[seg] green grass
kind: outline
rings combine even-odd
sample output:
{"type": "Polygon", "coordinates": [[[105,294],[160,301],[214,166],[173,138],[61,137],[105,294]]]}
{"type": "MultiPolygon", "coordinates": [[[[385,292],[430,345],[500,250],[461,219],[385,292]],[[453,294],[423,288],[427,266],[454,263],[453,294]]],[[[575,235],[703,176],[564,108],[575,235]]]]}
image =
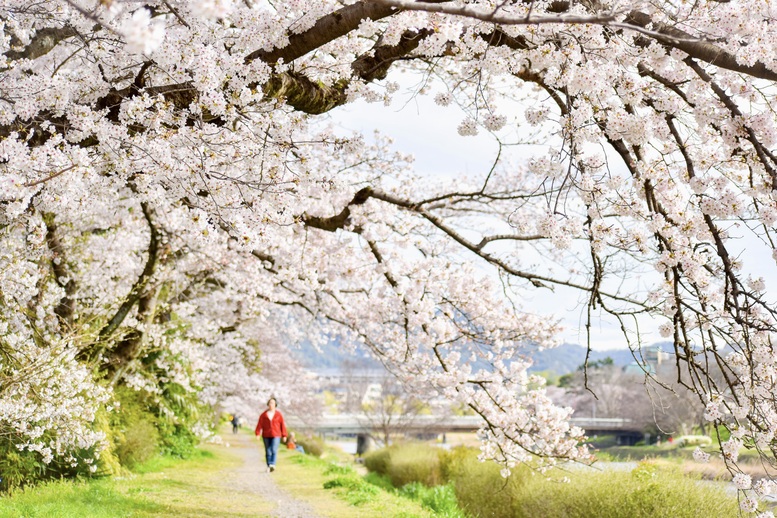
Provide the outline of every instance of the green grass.
{"type": "Polygon", "coordinates": [[[321,459],[297,453],[280,450],[279,468],[273,475],[280,486],[299,499],[306,501],[320,516],[336,518],[364,518],[368,517],[403,518],[435,518],[434,514],[419,503],[389,492],[367,482],[350,462],[350,457],[335,456],[332,452],[325,453],[321,459]]]}
{"type": "Polygon", "coordinates": [[[106,518],[131,517],[136,518],[170,516],[185,517],[257,517],[256,509],[271,509],[271,505],[261,496],[226,488],[223,474],[233,468],[242,464],[242,460],[222,447],[211,446],[198,450],[192,459],[186,460],[158,457],[136,467],[136,473],[127,476],[84,481],[56,481],[18,491],[0,498],[0,518],[106,518]]]}

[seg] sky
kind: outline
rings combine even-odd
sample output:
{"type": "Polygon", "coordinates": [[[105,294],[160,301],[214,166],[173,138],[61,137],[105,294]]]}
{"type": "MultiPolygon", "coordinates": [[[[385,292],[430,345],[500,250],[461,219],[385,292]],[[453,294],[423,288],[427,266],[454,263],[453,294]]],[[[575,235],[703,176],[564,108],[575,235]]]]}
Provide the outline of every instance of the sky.
{"type": "MultiPolygon", "coordinates": [[[[456,129],[466,115],[456,107],[441,107],[434,103],[433,95],[413,95],[412,81],[405,81],[405,90],[400,90],[391,106],[385,106],[381,103],[368,103],[362,100],[349,104],[330,112],[332,122],[344,131],[359,131],[369,139],[375,129],[379,129],[381,134],[393,137],[395,150],[415,155],[414,168],[418,174],[454,178],[463,174],[483,174],[491,168],[499,146],[493,136],[483,130],[476,136],[461,137],[456,129]]],[[[552,294],[546,290],[537,291],[523,302],[524,306],[542,314],[553,315],[561,319],[564,329],[560,338],[560,342],[586,344],[587,340],[585,329],[586,311],[579,292],[561,289],[552,294]]],[[[616,321],[594,317],[591,343],[592,349],[603,350],[628,347],[616,321]]],[[[663,341],[657,330],[659,322],[646,320],[640,323],[645,345],[663,341]]],[[[518,126],[514,120],[512,125],[508,124],[509,131],[515,132],[518,126]]],[[[515,150],[527,152],[527,146],[515,150]]]]}

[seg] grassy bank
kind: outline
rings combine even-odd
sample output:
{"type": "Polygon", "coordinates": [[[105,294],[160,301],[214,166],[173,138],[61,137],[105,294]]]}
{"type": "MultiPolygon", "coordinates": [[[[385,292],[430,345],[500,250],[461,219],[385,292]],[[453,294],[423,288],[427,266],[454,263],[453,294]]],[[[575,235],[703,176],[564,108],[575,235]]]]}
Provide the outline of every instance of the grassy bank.
{"type": "Polygon", "coordinates": [[[458,508],[472,518],[488,517],[495,518],[587,518],[591,517],[614,518],[728,518],[739,515],[738,502],[720,486],[700,483],[699,475],[684,473],[676,463],[643,461],[630,471],[619,471],[586,469],[554,470],[540,473],[518,465],[506,479],[501,476],[499,466],[491,462],[482,463],[477,460],[477,450],[463,448],[444,451],[425,444],[396,444],[369,454],[365,460],[366,467],[397,489],[411,484],[452,489],[458,508]]]}
{"type": "MultiPolygon", "coordinates": [[[[275,511],[276,502],[272,495],[256,494],[242,478],[253,476],[253,466],[246,473],[240,447],[261,448],[247,433],[243,436],[229,436],[233,449],[222,445],[209,445],[198,448],[191,459],[184,460],[158,456],[135,467],[134,472],[117,477],[76,481],[69,480],[53,481],[0,496],[0,518],[39,518],[192,517],[268,517],[275,511]]],[[[431,518],[438,517],[418,503],[367,483],[354,469],[351,456],[327,450],[322,459],[281,448],[278,468],[271,479],[294,497],[307,503],[320,517],[343,518],[370,517],[431,518]]],[[[263,476],[260,466],[256,466],[255,476],[263,476]]]]}
{"type": "Polygon", "coordinates": [[[218,474],[243,464],[243,460],[222,446],[206,446],[197,450],[193,458],[186,460],[158,457],[137,467],[134,473],[125,476],[83,481],[56,481],[18,491],[0,498],[0,517],[59,518],[98,518],[168,516],[194,517],[257,516],[256,509],[268,508],[268,502],[259,496],[246,493],[237,495],[226,491],[218,474]]]}
{"type": "Polygon", "coordinates": [[[423,508],[421,504],[399,496],[366,482],[352,464],[352,458],[348,455],[340,455],[328,449],[321,458],[292,452],[280,451],[279,469],[273,474],[275,482],[295,497],[305,501],[321,516],[343,518],[385,517],[408,518],[435,518],[435,514],[423,508]]]}

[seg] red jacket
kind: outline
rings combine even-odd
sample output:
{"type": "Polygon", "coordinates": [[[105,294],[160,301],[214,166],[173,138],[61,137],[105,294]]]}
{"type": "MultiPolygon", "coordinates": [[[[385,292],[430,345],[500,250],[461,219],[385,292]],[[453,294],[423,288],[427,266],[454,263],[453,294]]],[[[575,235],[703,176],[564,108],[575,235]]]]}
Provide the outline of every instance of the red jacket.
{"type": "Polygon", "coordinates": [[[284,419],[280,411],[276,409],[272,421],[268,418],[267,411],[263,412],[260,416],[254,433],[258,436],[260,435],[265,438],[280,437],[287,437],[287,432],[284,419]]]}

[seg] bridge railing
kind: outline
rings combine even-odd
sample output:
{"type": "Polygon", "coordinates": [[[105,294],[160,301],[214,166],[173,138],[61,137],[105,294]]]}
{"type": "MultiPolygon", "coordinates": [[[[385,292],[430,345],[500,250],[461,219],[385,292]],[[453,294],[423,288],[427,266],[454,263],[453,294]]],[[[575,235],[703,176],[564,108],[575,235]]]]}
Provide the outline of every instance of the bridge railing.
{"type": "MultiPolygon", "coordinates": [[[[357,414],[322,415],[314,424],[306,424],[300,419],[290,415],[287,421],[288,425],[293,428],[312,428],[318,431],[327,431],[347,433],[355,433],[372,430],[376,425],[363,415],[357,414]]],[[[483,421],[480,416],[448,416],[420,415],[408,420],[397,427],[409,430],[440,430],[475,431],[482,427],[483,421]]],[[[634,429],[634,425],[630,419],[618,418],[571,418],[570,424],[590,431],[605,430],[613,431],[634,429]]]]}

